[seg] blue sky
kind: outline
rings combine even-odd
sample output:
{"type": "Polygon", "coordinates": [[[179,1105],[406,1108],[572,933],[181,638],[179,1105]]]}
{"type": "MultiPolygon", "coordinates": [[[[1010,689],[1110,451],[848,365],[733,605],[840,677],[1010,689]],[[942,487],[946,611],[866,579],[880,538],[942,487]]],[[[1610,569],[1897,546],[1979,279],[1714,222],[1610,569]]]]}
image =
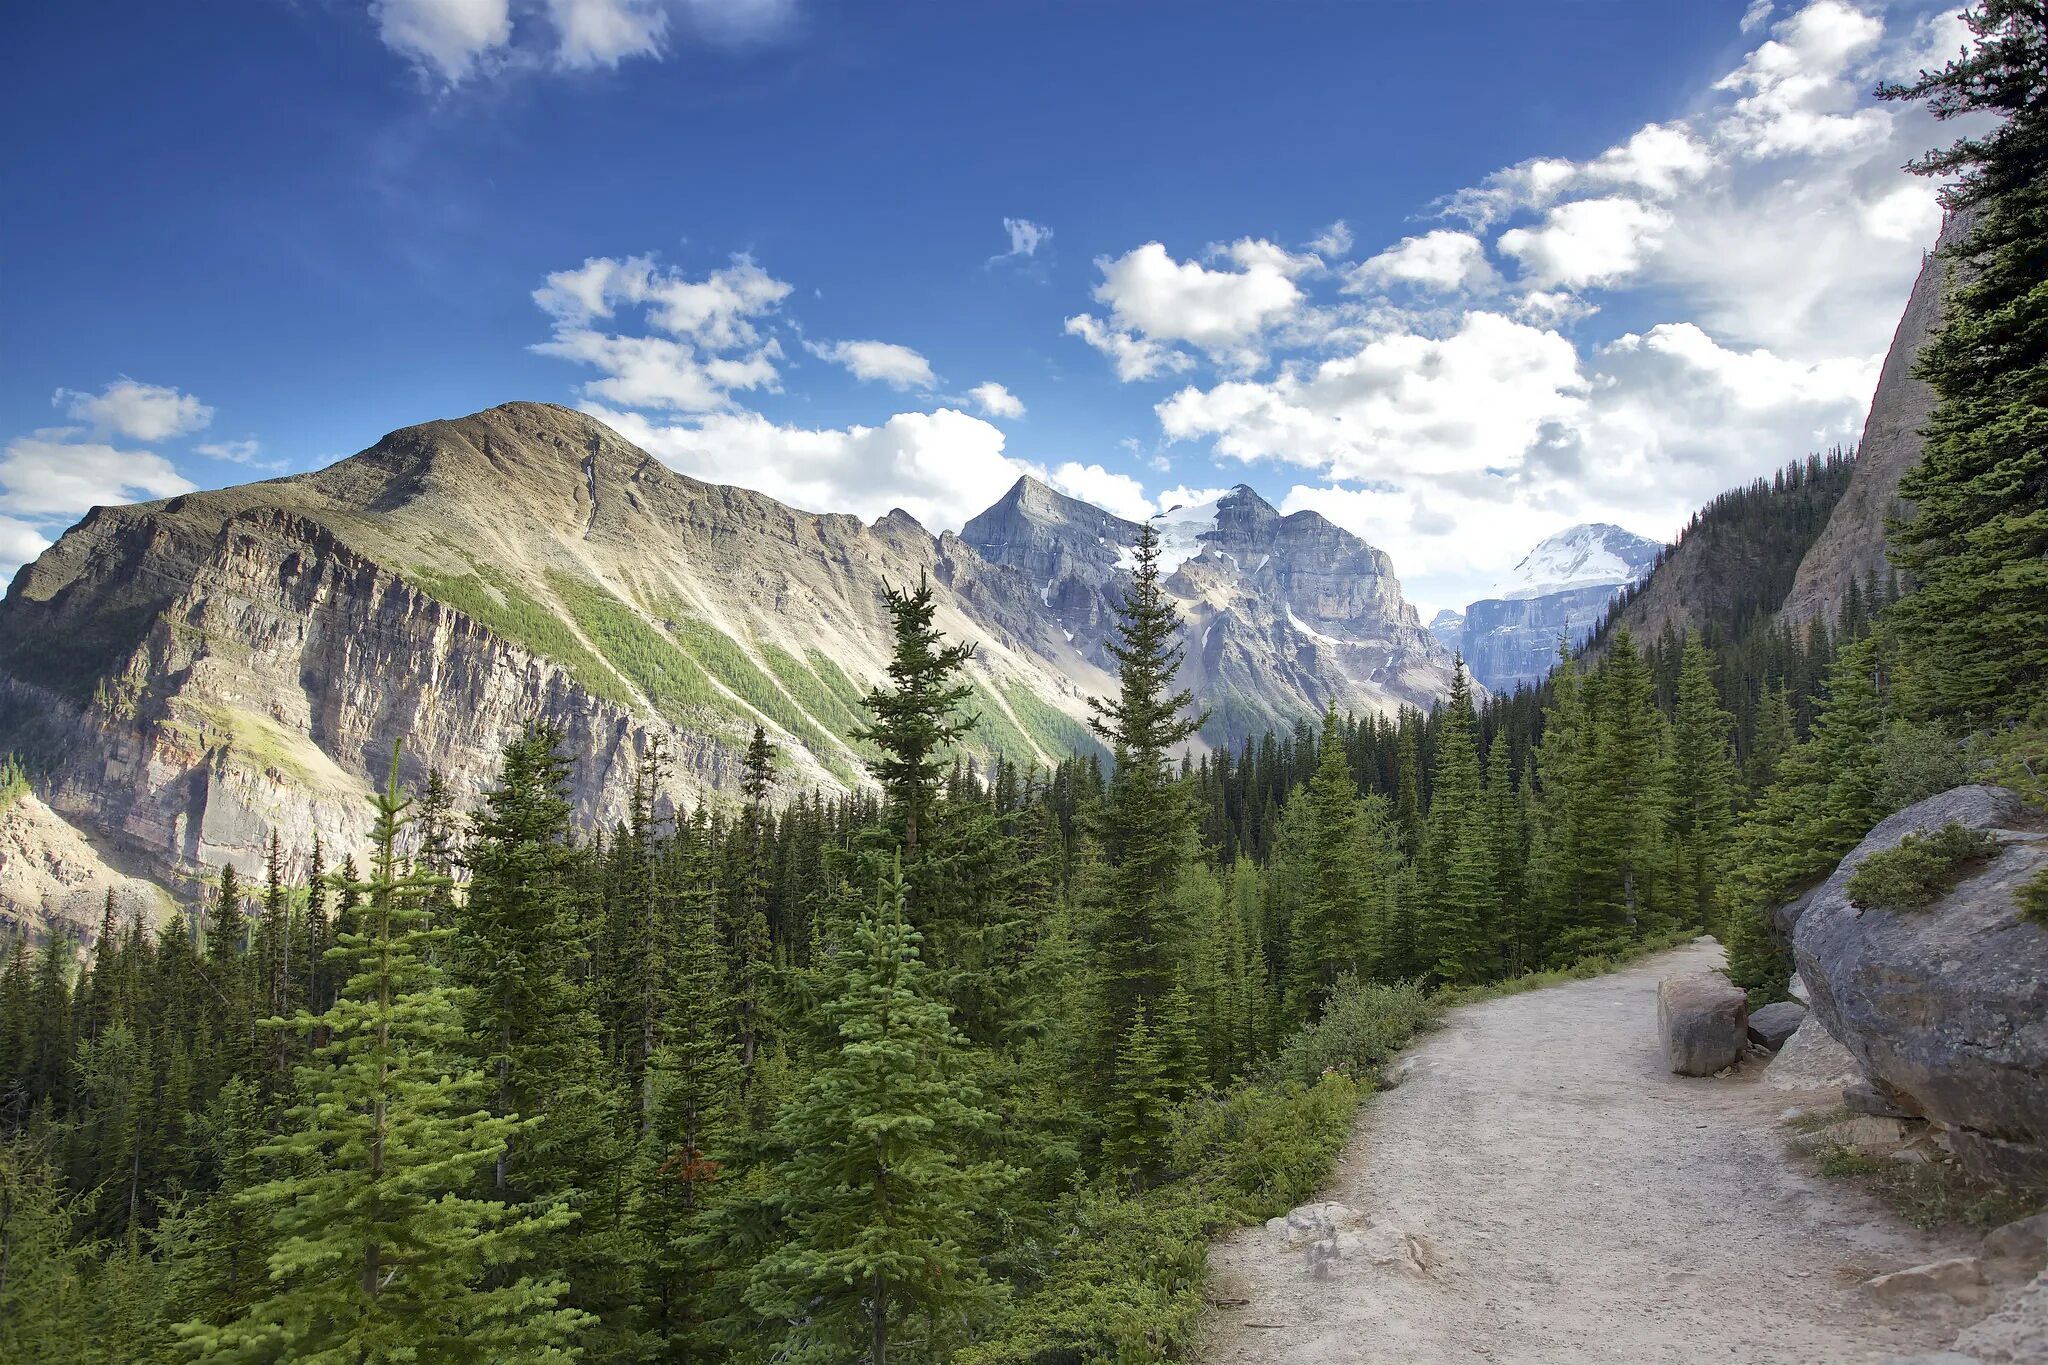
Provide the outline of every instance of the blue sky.
{"type": "Polygon", "coordinates": [[[1855,433],[1906,289],[1940,222],[1931,189],[1896,168],[1940,135],[1920,112],[1871,102],[1872,83],[1953,51],[1962,33],[1940,6],[1864,3],[857,4],[815,0],[217,0],[192,5],[16,6],[2,22],[0,232],[9,266],[0,345],[0,571],[30,556],[88,506],[317,467],[401,426],[522,397],[583,405],[679,468],[824,510],[909,511],[953,528],[1026,469],[1128,514],[1242,480],[1286,508],[1315,507],[1390,551],[1411,596],[1428,610],[1477,596],[1543,534],[1595,518],[1663,537],[1718,489],[1855,433]]]}

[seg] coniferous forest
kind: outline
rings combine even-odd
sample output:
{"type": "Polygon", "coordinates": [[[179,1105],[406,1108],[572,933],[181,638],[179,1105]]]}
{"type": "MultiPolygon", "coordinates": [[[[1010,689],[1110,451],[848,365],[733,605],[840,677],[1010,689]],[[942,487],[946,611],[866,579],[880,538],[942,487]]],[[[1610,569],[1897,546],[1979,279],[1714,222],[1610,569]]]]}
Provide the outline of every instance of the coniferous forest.
{"type": "MultiPolygon", "coordinates": [[[[1975,54],[1886,96],[1999,119],[1917,165],[1980,215],[1946,325],[1920,362],[1940,401],[1890,542],[1901,573],[1802,634],[1772,623],[1763,595],[1650,642],[1615,624],[1539,688],[1476,703],[1463,678],[1432,713],[1309,719],[1237,752],[1186,753],[1202,715],[1175,682],[1180,632],[1147,525],[1113,645],[1119,685],[1093,719],[1109,755],[1036,771],[969,764],[958,744],[972,723],[971,648],[940,636],[924,584],[891,593],[896,655],[866,704],[874,788],[771,806],[777,749],[758,731],[734,800],[684,811],[663,802],[666,755],[644,753],[629,815],[614,827],[579,827],[565,794],[577,755],[541,726],[506,747],[497,783],[477,810],[456,810],[436,780],[406,790],[395,754],[366,847],[273,848],[260,879],[224,870],[202,901],[158,928],[108,918],[91,942],[11,943],[0,971],[0,1360],[118,1362],[1149,1360],[1183,1355],[1199,1310],[1206,1239],[1309,1197],[1386,1058],[1445,1004],[1536,973],[1578,970],[1711,930],[1756,1000],[1783,992],[1790,962],[1767,912],[1820,879],[1883,814],[1966,780],[1996,780],[2048,805],[2048,288],[2048,16],[2022,0],[1989,0],[1972,12],[1975,54]]],[[[1771,544],[1851,462],[1813,460],[1716,505],[1697,523],[1771,544]]]]}

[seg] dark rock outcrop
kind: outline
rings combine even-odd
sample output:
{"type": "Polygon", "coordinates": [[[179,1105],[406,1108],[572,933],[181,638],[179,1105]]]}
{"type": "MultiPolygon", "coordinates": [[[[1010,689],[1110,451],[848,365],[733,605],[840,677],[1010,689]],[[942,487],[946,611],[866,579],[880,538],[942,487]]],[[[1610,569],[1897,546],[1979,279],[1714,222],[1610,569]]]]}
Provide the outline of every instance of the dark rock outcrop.
{"type": "Polygon", "coordinates": [[[1795,1002],[1779,1001],[1764,1006],[1750,1014],[1748,1020],[1748,1034],[1752,1041],[1775,1052],[1782,1048],[1804,1021],[1808,1010],[1795,1002]]]}
{"type": "Polygon", "coordinates": [[[1944,1125],[1955,1153],[1972,1171],[1999,1179],[2048,1177],[2048,928],[2025,919],[2016,902],[2017,888],[2048,866],[2048,847],[2039,818],[2004,789],[1971,785],[1929,798],[1880,822],[1817,892],[1799,922],[1794,942],[1798,968],[1811,993],[1813,1009],[1871,1077],[1884,1083],[1904,1107],[1944,1125]],[[1857,865],[1872,853],[1894,847],[1909,833],[1936,830],[1950,821],[1998,834],[2003,846],[1924,911],[1857,907],[1845,886],[1857,865]]]}

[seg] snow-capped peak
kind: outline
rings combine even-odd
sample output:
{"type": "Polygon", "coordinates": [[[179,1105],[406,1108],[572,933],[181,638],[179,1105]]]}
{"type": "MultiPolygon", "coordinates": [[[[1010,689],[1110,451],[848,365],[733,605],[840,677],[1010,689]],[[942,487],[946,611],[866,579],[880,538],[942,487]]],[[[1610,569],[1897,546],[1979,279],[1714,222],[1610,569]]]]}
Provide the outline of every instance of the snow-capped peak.
{"type": "MultiPolygon", "coordinates": [[[[1199,555],[1204,548],[1199,537],[1216,529],[1219,504],[1227,493],[1199,503],[1175,506],[1155,519],[1159,540],[1158,566],[1162,576],[1171,574],[1184,562],[1199,555]]],[[[1128,570],[1136,567],[1135,551],[1127,547],[1119,551],[1118,566],[1128,570]]]]}
{"type": "Polygon", "coordinates": [[[1653,565],[1660,545],[1612,524],[1596,523],[1573,526],[1542,541],[1488,594],[1489,598],[1512,600],[1537,597],[1576,588],[1626,585],[1643,576],[1653,565]]]}

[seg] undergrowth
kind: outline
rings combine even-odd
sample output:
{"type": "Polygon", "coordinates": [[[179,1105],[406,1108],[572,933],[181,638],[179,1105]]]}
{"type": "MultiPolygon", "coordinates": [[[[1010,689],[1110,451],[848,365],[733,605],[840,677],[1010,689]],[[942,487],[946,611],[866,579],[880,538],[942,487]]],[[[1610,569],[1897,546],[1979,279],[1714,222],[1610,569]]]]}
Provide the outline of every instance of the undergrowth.
{"type": "Polygon", "coordinates": [[[2014,1191],[1975,1180],[1950,1160],[1917,1162],[1877,1158],[1842,1144],[1828,1143],[1815,1152],[1815,1166],[1824,1177],[1852,1181],[1869,1190],[1907,1222],[1924,1229],[1963,1228],[1983,1231],[2027,1216],[2039,1207],[2048,1191],[2014,1191]]]}
{"type": "Polygon", "coordinates": [[[1859,907],[1917,911],[1932,905],[1961,882],[1970,864],[1992,856],[2001,844],[1991,832],[1970,829],[1952,820],[1933,832],[1908,834],[1893,848],[1870,853],[1858,865],[1844,886],[1852,902],[1859,907]]]}

